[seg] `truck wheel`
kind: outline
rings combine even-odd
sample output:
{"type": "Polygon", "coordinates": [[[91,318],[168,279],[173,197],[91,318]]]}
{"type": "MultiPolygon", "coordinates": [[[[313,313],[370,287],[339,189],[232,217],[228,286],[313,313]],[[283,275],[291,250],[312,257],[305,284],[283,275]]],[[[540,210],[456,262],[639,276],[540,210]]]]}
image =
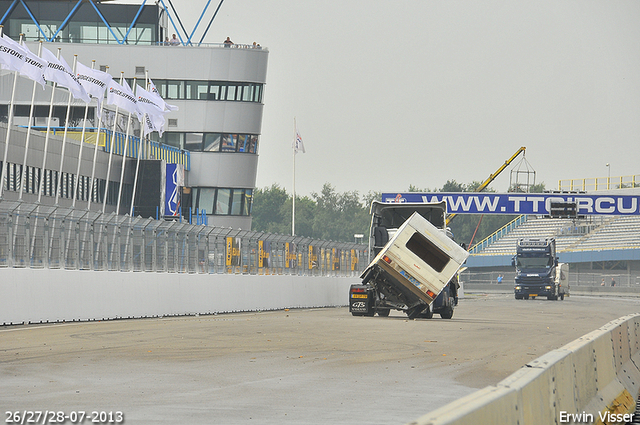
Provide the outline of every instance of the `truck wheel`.
{"type": "Polygon", "coordinates": [[[453,309],[452,307],[448,307],[441,313],[440,314],[441,318],[444,319],[451,319],[453,315],[453,309]]]}
{"type": "Polygon", "coordinates": [[[522,296],[515,295],[515,299],[517,300],[521,300],[522,298],[522,296]]]}
{"type": "Polygon", "coordinates": [[[377,309],[378,316],[383,317],[388,317],[390,313],[390,309],[379,309],[378,311],[377,309]]]}
{"type": "Polygon", "coordinates": [[[432,319],[433,315],[433,313],[430,307],[427,307],[423,312],[418,315],[419,318],[432,319]]]}

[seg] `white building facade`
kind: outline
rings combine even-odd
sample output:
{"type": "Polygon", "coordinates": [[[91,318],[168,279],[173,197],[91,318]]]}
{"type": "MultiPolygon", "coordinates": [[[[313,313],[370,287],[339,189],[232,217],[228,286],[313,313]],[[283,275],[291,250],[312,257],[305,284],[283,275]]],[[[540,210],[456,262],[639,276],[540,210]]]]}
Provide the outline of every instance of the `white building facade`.
{"type": "MultiPolygon", "coordinates": [[[[121,5],[99,4],[99,13],[89,4],[80,2],[66,25],[45,24],[41,19],[51,20],[51,3],[59,4],[54,21],[60,23],[74,2],[26,1],[37,23],[22,9],[20,2],[2,0],[0,6],[5,33],[16,41],[23,32],[31,51],[38,52],[38,39],[55,54],[57,48],[70,65],[75,54],[82,64],[106,70],[117,80],[122,73],[128,82],[143,86],[147,77],[151,79],[166,102],[180,108],[166,115],[165,134],[161,137],[154,133],[152,138],[161,145],[186,150],[190,158],[181,192],[183,216],[188,209],[206,213],[209,225],[251,229],[251,207],[256,179],[266,80],[268,53],[266,49],[255,45],[193,44],[168,45],[162,41],[168,32],[166,11],[160,6],[121,5]],[[111,12],[110,27],[105,26],[101,16],[111,12]],[[128,39],[118,37],[126,28],[129,32],[128,39]],[[137,13],[140,21],[131,25],[137,13]]],[[[32,85],[21,77],[13,110],[18,124],[27,119],[32,85]]],[[[8,88],[13,79],[3,70],[0,97],[0,116],[7,117],[10,94],[8,88]]],[[[46,117],[51,94],[49,86],[46,91],[38,90],[36,94],[36,119],[46,117]]],[[[64,127],[65,95],[56,94],[58,125],[64,127]]],[[[78,118],[84,111],[84,103],[73,100],[71,117],[75,120],[72,124],[78,125],[78,118]]],[[[6,163],[20,163],[23,155],[16,149],[12,149],[6,163]]],[[[97,126],[96,114],[91,111],[88,126],[97,126]]],[[[128,186],[132,183],[133,173],[128,170],[125,177],[128,186]]],[[[109,180],[118,183],[120,172],[111,174],[109,180]]],[[[103,179],[105,167],[102,163],[99,167],[103,179]]],[[[79,174],[87,173],[86,163],[79,174]]],[[[131,133],[139,135],[139,125],[131,133]]],[[[70,166],[69,173],[75,173],[75,166],[70,166]]],[[[108,156],[100,153],[101,162],[108,156]]],[[[77,146],[68,151],[78,152],[77,146]]]]}

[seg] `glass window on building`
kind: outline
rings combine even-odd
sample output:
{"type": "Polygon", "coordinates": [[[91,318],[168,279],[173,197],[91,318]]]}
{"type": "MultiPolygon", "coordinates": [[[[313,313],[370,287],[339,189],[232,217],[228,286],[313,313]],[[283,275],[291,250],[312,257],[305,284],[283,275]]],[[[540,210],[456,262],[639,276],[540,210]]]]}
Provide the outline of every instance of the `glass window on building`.
{"type": "Polygon", "coordinates": [[[251,89],[251,85],[249,84],[245,84],[241,86],[242,90],[242,101],[251,101],[251,95],[252,97],[251,89]]]}
{"type": "Polygon", "coordinates": [[[238,148],[237,149],[238,152],[247,152],[248,150],[248,144],[249,136],[247,135],[238,135],[237,144],[238,148]]]}
{"type": "Polygon", "coordinates": [[[210,82],[209,93],[209,100],[224,100],[226,95],[226,86],[222,84],[213,82],[211,84],[210,82]]]}
{"type": "Polygon", "coordinates": [[[230,84],[227,87],[227,95],[226,99],[227,101],[231,101],[240,100],[237,96],[237,91],[238,87],[236,85],[230,84]]]}
{"type": "Polygon", "coordinates": [[[252,189],[245,189],[244,200],[242,212],[242,215],[247,216],[251,215],[252,197],[252,189]]]}
{"type": "Polygon", "coordinates": [[[209,96],[208,93],[209,85],[207,81],[186,81],[186,98],[190,100],[208,100],[209,96]]]}
{"type": "Polygon", "coordinates": [[[229,215],[231,196],[231,189],[218,189],[217,194],[216,203],[215,214],[220,215],[229,215]]]}
{"type": "Polygon", "coordinates": [[[166,99],[167,95],[166,82],[166,80],[153,80],[153,82],[156,88],[163,99],[166,99]]]}
{"type": "Polygon", "coordinates": [[[163,135],[162,140],[163,138],[162,143],[171,146],[182,149],[183,144],[182,141],[184,133],[174,132],[165,132],[163,135]]]}
{"type": "Polygon", "coordinates": [[[262,85],[254,85],[253,88],[254,89],[253,94],[253,101],[256,102],[261,102],[261,97],[262,85]]]}
{"type": "Polygon", "coordinates": [[[184,81],[168,80],[166,84],[166,99],[184,99],[185,87],[184,89],[185,83],[184,81]]]}
{"type": "MultiPolygon", "coordinates": [[[[16,23],[19,23],[20,27],[20,32],[25,35],[25,40],[30,41],[35,41],[44,40],[43,36],[38,27],[34,24],[32,20],[11,20],[16,23]]],[[[49,39],[57,32],[58,28],[58,22],[50,21],[43,21],[39,23],[44,33],[44,36],[49,39]]]]}
{"type": "Polygon", "coordinates": [[[191,151],[202,151],[203,137],[203,133],[185,133],[185,140],[184,149],[191,151]]]}
{"type": "Polygon", "coordinates": [[[208,133],[204,135],[204,151],[216,152],[220,151],[221,135],[220,133],[208,133]]]}
{"type": "Polygon", "coordinates": [[[229,134],[224,134],[222,137],[222,147],[221,151],[224,152],[234,152],[236,151],[237,139],[237,135],[229,134]]]}
{"type": "Polygon", "coordinates": [[[258,136],[256,135],[248,135],[249,144],[248,148],[248,152],[253,154],[257,153],[258,141],[258,136]]]}
{"type": "Polygon", "coordinates": [[[214,210],[215,188],[198,188],[198,197],[196,207],[200,211],[206,211],[207,214],[211,214],[214,210]]]}
{"type": "Polygon", "coordinates": [[[233,195],[232,196],[231,211],[231,215],[240,215],[242,210],[242,203],[244,196],[244,190],[242,189],[233,189],[232,191],[233,195]]]}

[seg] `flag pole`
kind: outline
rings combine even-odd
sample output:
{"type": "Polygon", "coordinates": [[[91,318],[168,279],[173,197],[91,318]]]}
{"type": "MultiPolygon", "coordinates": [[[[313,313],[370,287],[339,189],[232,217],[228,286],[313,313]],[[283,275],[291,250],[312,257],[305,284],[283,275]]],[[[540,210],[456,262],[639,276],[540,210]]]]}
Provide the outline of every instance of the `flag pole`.
{"type": "Polygon", "coordinates": [[[296,129],[297,131],[296,123],[296,119],[294,116],[294,143],[292,147],[293,155],[293,185],[292,208],[292,236],[295,236],[295,181],[295,166],[296,148],[295,144],[296,140],[296,129]]]}
{"type": "MultiPolygon", "coordinates": [[[[136,164],[136,168],[134,176],[134,182],[133,186],[131,202],[130,211],[130,216],[133,217],[134,211],[134,206],[136,195],[137,186],[139,170],[140,160],[143,148],[144,126],[144,121],[141,126],[141,132],[139,140],[137,155],[136,164]]],[[[145,90],[148,83],[148,71],[145,71],[145,90]]],[[[147,114],[145,111],[143,119],[147,119],[147,114]]],[[[137,86],[136,91],[137,93],[137,86]]]]}
{"type": "MultiPolygon", "coordinates": [[[[57,189],[56,190],[55,205],[58,205],[60,194],[62,191],[62,183],[63,167],[67,138],[70,116],[71,105],[72,99],[72,93],[69,88],[67,107],[65,118],[65,124],[60,157],[60,164],[59,168],[57,189]]],[[[74,55],[74,58],[72,70],[75,75],[77,60],[77,55],[74,55]]]]}
{"type": "MultiPolygon", "coordinates": [[[[45,169],[47,156],[48,147],[48,143],[50,138],[51,128],[51,123],[53,112],[53,107],[55,92],[57,86],[57,82],[53,82],[52,87],[52,91],[50,103],[49,108],[49,112],[43,152],[43,158],[39,183],[38,198],[37,202],[40,203],[42,195],[44,188],[44,182],[46,175],[45,169]]],[[[60,56],[60,47],[57,53],[58,60],[60,56]]],[[[53,174],[51,177],[53,178],[53,174]]]]}
{"type": "MultiPolygon", "coordinates": [[[[4,186],[5,186],[5,177],[8,176],[8,165],[7,161],[8,153],[8,148],[10,139],[10,135],[13,123],[15,94],[19,71],[15,70],[14,73],[14,79],[13,83],[11,99],[8,112],[8,117],[6,134],[4,151],[4,155],[2,159],[2,165],[0,177],[0,199],[2,199],[4,186]]],[[[2,31],[0,31],[0,37],[2,37],[2,31]]],[[[22,40],[22,33],[19,39],[22,40]]],[[[7,187],[8,185],[8,177],[7,180],[7,187]]]]}
{"type": "MultiPolygon", "coordinates": [[[[34,79],[32,94],[29,119],[27,129],[25,145],[25,150],[24,154],[23,161],[22,173],[20,181],[20,187],[19,200],[22,200],[24,189],[24,184],[26,176],[26,172],[28,152],[30,143],[30,136],[32,128],[32,123],[34,114],[35,104],[35,99],[37,83],[34,79]]],[[[41,58],[42,50],[42,41],[40,41],[37,56],[41,58]]]]}
{"type": "MultiPolygon", "coordinates": [[[[118,117],[118,105],[116,105],[113,124],[112,129],[112,133],[110,143],[110,148],[107,172],[105,189],[103,202],[102,213],[105,213],[106,206],[109,186],[109,180],[111,168],[112,159],[114,147],[116,126],[118,117]]],[[[125,72],[121,71],[120,82],[121,86],[124,78],[124,73],[125,72]]],[[[117,210],[115,214],[118,214],[117,210]]],[[[106,146],[106,140],[105,143],[106,146]]]]}
{"type": "MultiPolygon", "coordinates": [[[[99,114],[97,127],[96,138],[94,149],[92,164],[92,169],[91,178],[89,182],[89,192],[88,197],[87,210],[90,210],[93,197],[94,182],[97,157],[98,146],[100,141],[101,135],[102,118],[104,113],[104,109],[105,101],[103,97],[98,103],[100,104],[96,111],[99,114]]],[[[92,62],[92,69],[94,69],[95,61],[94,59],[92,62]]],[[[105,131],[105,148],[106,146],[106,142],[107,134],[105,131]]],[[[106,66],[106,70],[108,73],[108,66],[106,66]]],[[[96,186],[98,186],[97,181],[96,182],[96,186]]],[[[98,197],[97,199],[98,203],[99,201],[98,197]]],[[[99,192],[97,196],[99,196],[99,192]]]]}
{"type": "MultiPolygon", "coordinates": [[[[117,205],[116,210],[116,214],[119,214],[120,207],[122,194],[123,183],[125,172],[126,160],[128,144],[130,134],[131,120],[132,113],[130,111],[129,113],[127,122],[127,126],[123,151],[122,154],[123,159],[122,162],[121,175],[119,185],[117,205]]],[[[136,81],[137,77],[134,77],[133,82],[134,88],[136,85],[136,81]]]]}
{"type": "MultiPolygon", "coordinates": [[[[73,195],[72,208],[75,208],[76,200],[78,196],[78,188],[80,177],[80,173],[82,158],[82,153],[85,142],[86,125],[87,121],[89,107],[89,103],[85,104],[85,109],[83,123],[81,136],[81,140],[78,157],[77,170],[74,181],[73,190],[73,195]]],[[[92,71],[95,67],[95,61],[92,61],[92,71]]],[[[77,76],[77,71],[74,63],[74,72],[77,76]]],[[[83,186],[83,191],[86,190],[83,186]]]]}

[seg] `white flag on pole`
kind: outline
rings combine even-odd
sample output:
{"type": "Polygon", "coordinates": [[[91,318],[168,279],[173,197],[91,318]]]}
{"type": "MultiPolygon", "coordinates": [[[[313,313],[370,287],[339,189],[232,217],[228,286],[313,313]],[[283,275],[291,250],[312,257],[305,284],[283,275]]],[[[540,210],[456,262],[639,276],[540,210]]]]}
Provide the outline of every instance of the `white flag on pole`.
{"type": "Polygon", "coordinates": [[[125,110],[126,111],[136,115],[139,121],[143,121],[142,113],[138,107],[136,97],[131,90],[125,80],[123,80],[124,85],[121,85],[112,80],[108,89],[106,101],[107,104],[116,106],[125,110]]]}
{"type": "Polygon", "coordinates": [[[7,42],[17,50],[23,52],[25,56],[25,60],[19,71],[20,74],[40,84],[44,88],[46,81],[44,77],[44,71],[47,66],[47,61],[39,57],[35,54],[31,52],[25,44],[20,44],[3,34],[3,40],[7,42]]]}
{"type": "Polygon", "coordinates": [[[295,139],[292,145],[293,149],[294,149],[294,153],[296,153],[300,152],[305,153],[305,150],[302,138],[297,128],[296,127],[295,135],[295,139]]]}
{"type": "Polygon", "coordinates": [[[97,98],[98,108],[97,110],[99,115],[100,108],[104,95],[105,91],[111,82],[112,80],[112,76],[105,72],[95,69],[90,68],[77,61],[76,68],[76,73],[78,80],[88,94],[93,98],[97,98]]]}
{"type": "Polygon", "coordinates": [[[165,120],[164,115],[166,113],[163,109],[163,105],[160,104],[161,98],[152,93],[151,93],[139,86],[138,85],[136,92],[139,110],[147,115],[143,123],[143,135],[145,136],[153,131],[157,131],[162,136],[164,129],[165,120]]]}
{"type": "Polygon", "coordinates": [[[45,71],[45,76],[46,80],[55,82],[59,85],[68,88],[75,99],[80,99],[87,103],[90,103],[90,97],[62,56],[58,59],[54,54],[44,47],[42,50],[42,57],[49,63],[45,71]]]}
{"type": "Polygon", "coordinates": [[[149,79],[149,92],[155,95],[163,102],[159,103],[163,105],[163,109],[167,111],[176,111],[180,108],[176,107],[178,106],[167,104],[161,96],[151,79],[149,79]]]}
{"type": "Polygon", "coordinates": [[[18,43],[3,35],[0,39],[0,68],[12,71],[20,71],[26,60],[26,53],[18,43]]]}

